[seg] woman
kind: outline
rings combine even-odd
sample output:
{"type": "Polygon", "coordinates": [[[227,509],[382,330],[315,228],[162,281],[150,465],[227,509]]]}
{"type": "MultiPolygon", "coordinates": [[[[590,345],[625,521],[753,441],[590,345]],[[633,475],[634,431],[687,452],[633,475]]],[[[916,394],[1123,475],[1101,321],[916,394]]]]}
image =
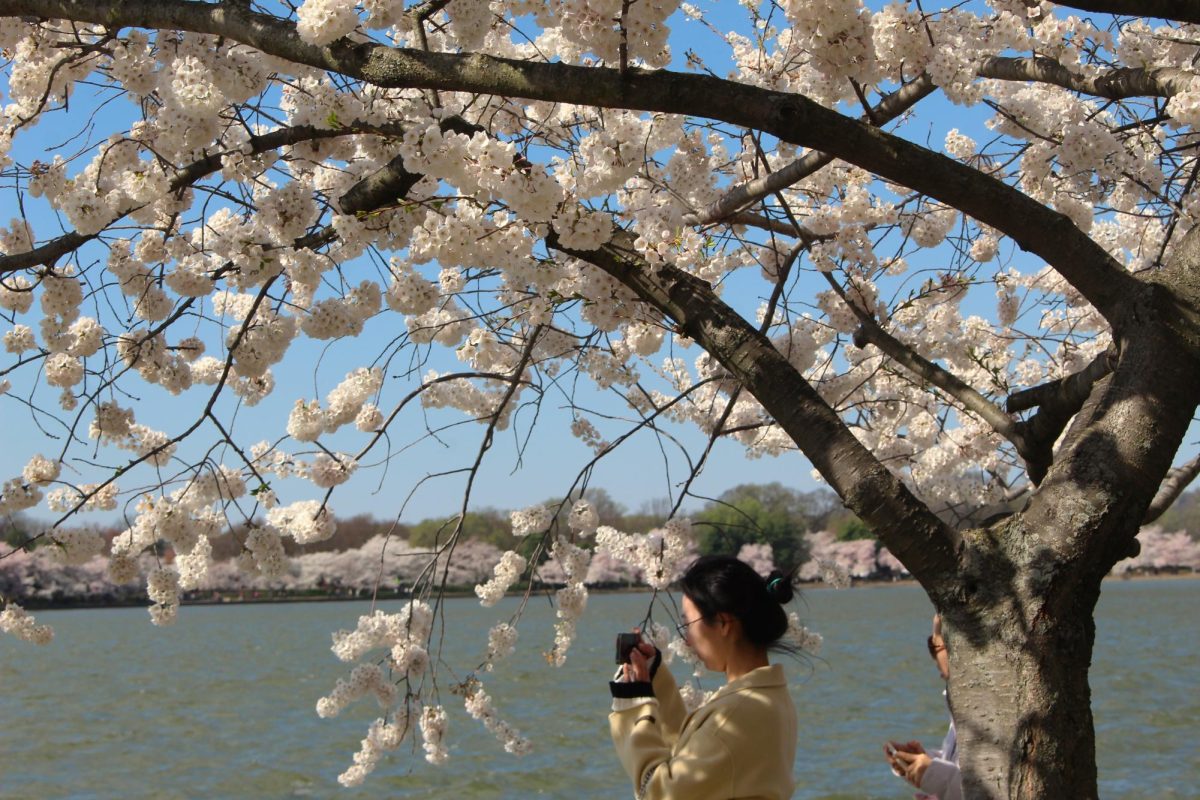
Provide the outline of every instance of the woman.
{"type": "MultiPolygon", "coordinates": [[[[952,717],[941,748],[927,752],[921,744],[915,740],[906,743],[888,742],[884,747],[885,756],[894,773],[921,791],[914,796],[919,800],[962,800],[962,778],[958,763],[956,732],[952,717]]],[[[940,615],[934,614],[931,633],[927,641],[928,650],[943,681],[949,682],[949,658],[942,632],[940,615]]]]}
{"type": "Polygon", "coordinates": [[[672,676],[661,664],[661,654],[649,643],[640,642],[611,686],[614,701],[609,724],[618,756],[633,781],[638,800],[728,800],[735,797],[780,800],[791,797],[794,787],[792,771],[797,745],[796,715],[782,668],[769,663],[768,650],[798,655],[798,648],[782,640],[790,625],[782,606],[794,597],[790,578],[777,571],[765,580],[743,562],[724,555],[699,558],[682,578],[682,620],[678,630],[708,670],[725,673],[726,682],[705,705],[688,714],[672,676]]]}

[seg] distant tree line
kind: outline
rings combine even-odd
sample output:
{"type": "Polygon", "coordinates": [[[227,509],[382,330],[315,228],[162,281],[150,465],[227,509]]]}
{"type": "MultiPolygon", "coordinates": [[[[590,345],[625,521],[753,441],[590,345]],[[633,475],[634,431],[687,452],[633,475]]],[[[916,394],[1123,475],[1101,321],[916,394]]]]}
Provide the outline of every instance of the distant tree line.
{"type": "MultiPolygon", "coordinates": [[[[765,576],[773,567],[796,568],[798,579],[846,586],[853,580],[889,580],[907,576],[907,570],[854,515],[842,509],[832,492],[800,492],[773,484],[736,486],[693,513],[694,555],[733,552],[765,576]]],[[[408,526],[360,514],[340,520],[333,538],[307,547],[289,546],[290,563],[286,574],[269,577],[246,573],[236,562],[248,530],[244,525],[212,540],[214,562],[202,584],[187,593],[187,599],[221,601],[325,596],[403,596],[428,566],[432,555],[450,534],[455,519],[430,518],[408,526]]],[[[68,560],[56,547],[37,540],[25,549],[20,546],[39,532],[38,524],[23,516],[5,518],[7,542],[19,548],[0,561],[0,597],[20,597],[35,607],[49,605],[145,603],[145,591],[140,581],[115,582],[99,556],[81,563],[68,560]]],[[[464,592],[487,580],[506,549],[529,551],[513,533],[510,512],[486,509],[468,514],[458,546],[439,557],[436,569],[446,573],[448,585],[464,592]]],[[[1200,570],[1200,542],[1186,532],[1158,525],[1142,529],[1140,555],[1117,564],[1114,575],[1200,570]]],[[[670,510],[665,501],[630,514],[602,490],[586,493],[602,524],[630,533],[652,534],[670,510]]],[[[603,588],[644,585],[639,570],[597,547],[587,568],[586,585],[603,588]]],[[[542,588],[562,585],[566,579],[561,565],[543,551],[533,570],[512,589],[523,589],[530,577],[542,588]]],[[[168,545],[160,542],[155,552],[142,555],[142,572],[175,558],[168,545]]],[[[1181,518],[1200,509],[1194,494],[1183,499],[1181,518]]],[[[110,541],[121,530],[92,529],[110,541]]]]}

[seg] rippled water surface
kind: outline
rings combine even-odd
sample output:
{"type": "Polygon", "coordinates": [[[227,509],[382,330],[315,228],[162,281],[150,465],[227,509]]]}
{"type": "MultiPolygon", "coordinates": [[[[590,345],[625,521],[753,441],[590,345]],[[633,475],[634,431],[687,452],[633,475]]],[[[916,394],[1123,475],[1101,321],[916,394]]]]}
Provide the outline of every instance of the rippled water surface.
{"type": "MultiPolygon", "coordinates": [[[[330,721],[317,718],[313,705],[346,670],[329,651],[330,631],[353,626],[366,603],[325,603],[185,608],[173,628],[153,629],[143,609],[42,612],[38,617],[56,628],[56,641],[45,649],[0,636],[0,798],[512,798],[543,797],[606,800],[631,796],[606,733],[612,634],[641,620],[648,595],[593,595],[566,667],[547,667],[540,654],[551,646],[553,612],[544,601],[533,601],[522,625],[521,648],[496,674],[484,676],[502,714],[534,741],[535,753],[519,760],[505,754],[448,692],[452,761],[437,769],[406,749],[385,762],[363,788],[344,791],[336,783],[376,711],[363,702],[330,721]]],[[[923,648],[931,607],[918,587],[881,587],[809,591],[800,614],[826,638],[823,653],[809,665],[789,665],[801,728],[797,797],[809,800],[843,798],[901,800],[912,796],[878,759],[883,738],[918,738],[935,747],[944,732],[945,712],[938,679],[923,648]]],[[[1200,704],[1196,673],[1200,658],[1200,579],[1106,582],[1097,616],[1097,640],[1092,677],[1101,797],[1200,798],[1200,704]]],[[[459,674],[480,660],[489,627],[517,607],[512,599],[490,610],[466,599],[446,602],[445,625],[455,634],[441,656],[459,674]]]]}

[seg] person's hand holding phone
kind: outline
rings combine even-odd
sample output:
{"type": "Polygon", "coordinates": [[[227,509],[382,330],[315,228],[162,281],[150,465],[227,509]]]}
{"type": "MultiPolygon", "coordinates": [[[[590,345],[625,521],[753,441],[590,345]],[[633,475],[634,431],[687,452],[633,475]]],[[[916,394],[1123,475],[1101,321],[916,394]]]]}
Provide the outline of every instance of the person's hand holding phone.
{"type": "Polygon", "coordinates": [[[888,746],[892,748],[889,758],[895,772],[913,786],[919,789],[924,775],[932,760],[919,742],[911,741],[906,743],[889,742],[888,746]]]}

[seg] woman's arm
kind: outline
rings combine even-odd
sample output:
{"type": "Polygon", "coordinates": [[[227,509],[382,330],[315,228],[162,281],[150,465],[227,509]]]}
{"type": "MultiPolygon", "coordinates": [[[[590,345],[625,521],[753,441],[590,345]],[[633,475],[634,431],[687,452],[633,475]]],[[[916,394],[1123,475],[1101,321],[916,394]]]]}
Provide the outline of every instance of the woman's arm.
{"type": "Polygon", "coordinates": [[[661,722],[669,744],[673,745],[681,730],[688,713],[673,675],[665,665],[660,665],[652,680],[652,686],[655,698],[659,701],[661,716],[661,722]]]}
{"type": "Polygon", "coordinates": [[[721,720],[714,713],[689,736],[686,744],[673,753],[664,736],[661,705],[657,699],[649,699],[639,705],[612,713],[610,717],[610,730],[619,759],[634,782],[635,793],[639,800],[666,800],[670,798],[686,798],[690,800],[725,800],[734,796],[735,760],[732,753],[720,735],[721,720]]]}

